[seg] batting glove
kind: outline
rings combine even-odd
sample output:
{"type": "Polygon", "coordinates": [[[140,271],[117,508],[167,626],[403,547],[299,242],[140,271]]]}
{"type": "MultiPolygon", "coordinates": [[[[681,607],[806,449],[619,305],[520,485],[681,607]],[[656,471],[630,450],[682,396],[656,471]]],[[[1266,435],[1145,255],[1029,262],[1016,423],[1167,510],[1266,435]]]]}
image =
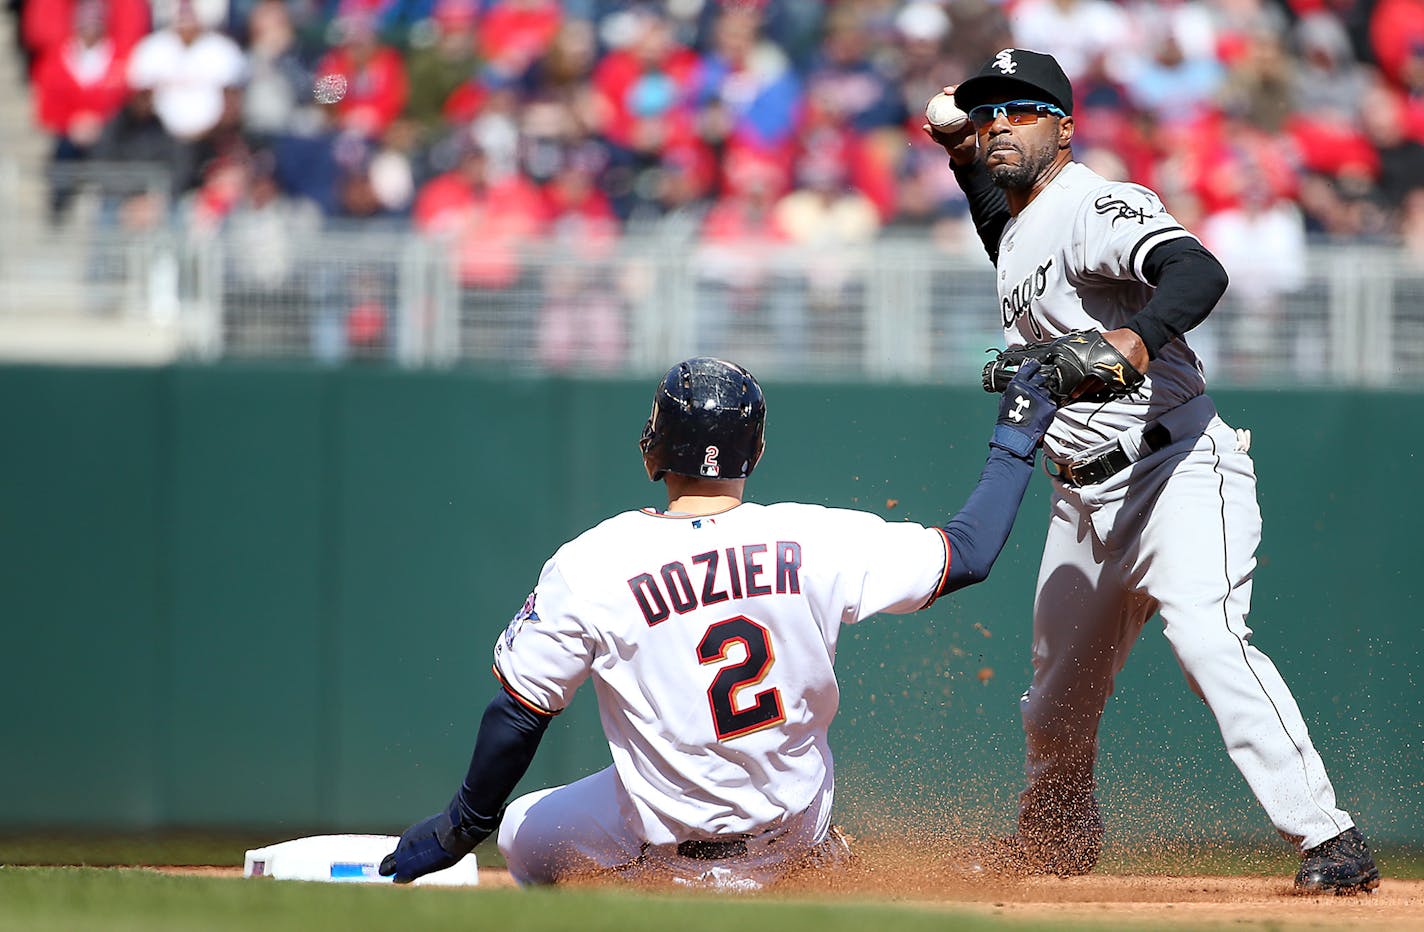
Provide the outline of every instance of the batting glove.
{"type": "Polygon", "coordinates": [[[1032,459],[1039,444],[1057,412],[1057,405],[1053,402],[1046,384],[1047,374],[1041,370],[1041,363],[1034,358],[1023,362],[1006,388],[999,404],[999,416],[989,445],[999,447],[1021,458],[1032,459]]]}
{"type": "Polygon", "coordinates": [[[409,883],[417,878],[455,865],[490,833],[485,832],[477,837],[457,827],[454,823],[449,809],[422,820],[409,828],[402,834],[395,850],[384,858],[379,866],[381,876],[393,876],[394,882],[400,884],[409,883]]]}

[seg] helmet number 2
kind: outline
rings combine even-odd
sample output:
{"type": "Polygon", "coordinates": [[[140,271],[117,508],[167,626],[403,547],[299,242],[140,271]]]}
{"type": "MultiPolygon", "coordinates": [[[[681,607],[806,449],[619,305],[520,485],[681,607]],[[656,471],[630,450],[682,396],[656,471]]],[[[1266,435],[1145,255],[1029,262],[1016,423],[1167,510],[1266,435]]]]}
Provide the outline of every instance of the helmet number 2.
{"type": "Polygon", "coordinates": [[[706,692],[718,740],[729,740],[784,722],[785,716],[779,691],[773,688],[757,693],[752,704],[741,709],[736,706],[737,691],[761,682],[767,675],[775,658],[767,630],[744,616],[737,616],[709,626],[697,648],[699,660],[703,665],[727,660],[727,647],[735,642],[742,643],[746,652],[746,659],[720,669],[706,692]]]}
{"type": "Polygon", "coordinates": [[[720,477],[720,467],[718,462],[719,452],[719,448],[714,445],[710,445],[705,448],[705,456],[700,468],[700,473],[703,477],[716,478],[720,477]]]}

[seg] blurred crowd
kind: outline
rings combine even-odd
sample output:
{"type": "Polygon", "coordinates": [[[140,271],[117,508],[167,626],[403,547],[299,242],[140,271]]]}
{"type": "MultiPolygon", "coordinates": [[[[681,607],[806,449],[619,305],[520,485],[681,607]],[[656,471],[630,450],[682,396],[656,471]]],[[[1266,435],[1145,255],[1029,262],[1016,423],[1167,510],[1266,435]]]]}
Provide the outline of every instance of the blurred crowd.
{"type": "Polygon", "coordinates": [[[130,229],[175,220],[196,231],[286,229],[380,225],[446,237],[454,244],[462,282],[497,289],[515,282],[521,245],[551,240],[595,256],[629,232],[703,245],[777,243],[847,246],[896,235],[930,237],[952,249],[978,249],[942,150],[920,131],[926,99],[1008,45],[1052,52],[1075,83],[1078,157],[1109,177],[1145,182],[1226,261],[1280,292],[1300,270],[1308,237],[1399,242],[1424,254],[1424,0],[665,0],[152,0],[14,0],[38,123],[54,137],[52,219],[62,222],[83,165],[161,164],[171,185],[160,208],[151,191],[118,191],[105,217],[130,229]]]}
{"type": "Polygon", "coordinates": [[[328,221],[395,222],[433,230],[459,225],[478,206],[485,235],[503,241],[564,230],[583,243],[669,222],[708,237],[862,237],[956,220],[965,210],[940,153],[919,131],[926,99],[1009,44],[1057,55],[1078,91],[1078,156],[1108,175],[1153,185],[1187,224],[1234,237],[1276,212],[1299,212],[1305,231],[1336,237],[1419,236],[1424,171],[1424,0],[1126,0],[670,0],[658,4],[588,0],[19,0],[20,35],[30,67],[36,121],[55,136],[55,161],[162,162],[194,225],[219,225],[239,205],[285,199],[311,205],[328,221]]]}

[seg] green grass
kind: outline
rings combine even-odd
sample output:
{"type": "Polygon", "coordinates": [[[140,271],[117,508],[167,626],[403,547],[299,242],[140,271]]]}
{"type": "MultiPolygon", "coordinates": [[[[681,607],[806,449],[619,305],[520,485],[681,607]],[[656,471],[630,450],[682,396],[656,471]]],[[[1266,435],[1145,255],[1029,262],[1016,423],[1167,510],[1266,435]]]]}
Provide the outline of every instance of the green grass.
{"type": "Polygon", "coordinates": [[[861,932],[873,928],[910,932],[921,930],[1043,930],[1066,927],[1061,923],[1033,924],[1007,922],[963,911],[850,901],[796,902],[765,898],[640,893],[633,891],[478,889],[455,890],[241,880],[165,875],[134,869],[0,867],[0,932],[71,932],[88,929],[109,932],[222,932],[259,929],[265,932],[312,932],[316,930],[499,930],[503,932],[664,932],[724,932],[728,928],[773,929],[777,932],[861,932]]]}

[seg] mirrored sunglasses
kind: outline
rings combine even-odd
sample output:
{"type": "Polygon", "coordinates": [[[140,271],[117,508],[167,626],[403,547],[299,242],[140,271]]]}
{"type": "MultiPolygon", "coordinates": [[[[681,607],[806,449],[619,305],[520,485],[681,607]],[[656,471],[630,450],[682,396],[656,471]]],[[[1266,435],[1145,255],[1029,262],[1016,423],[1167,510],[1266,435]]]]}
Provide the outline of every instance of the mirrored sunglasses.
{"type": "Polygon", "coordinates": [[[1063,110],[1056,106],[1042,101],[1026,100],[1015,100],[1006,102],[980,105],[972,108],[967,115],[977,131],[981,131],[987,128],[1001,115],[1012,125],[1025,125],[1030,124],[1047,115],[1052,115],[1060,118],[1066,116],[1063,110]]]}

